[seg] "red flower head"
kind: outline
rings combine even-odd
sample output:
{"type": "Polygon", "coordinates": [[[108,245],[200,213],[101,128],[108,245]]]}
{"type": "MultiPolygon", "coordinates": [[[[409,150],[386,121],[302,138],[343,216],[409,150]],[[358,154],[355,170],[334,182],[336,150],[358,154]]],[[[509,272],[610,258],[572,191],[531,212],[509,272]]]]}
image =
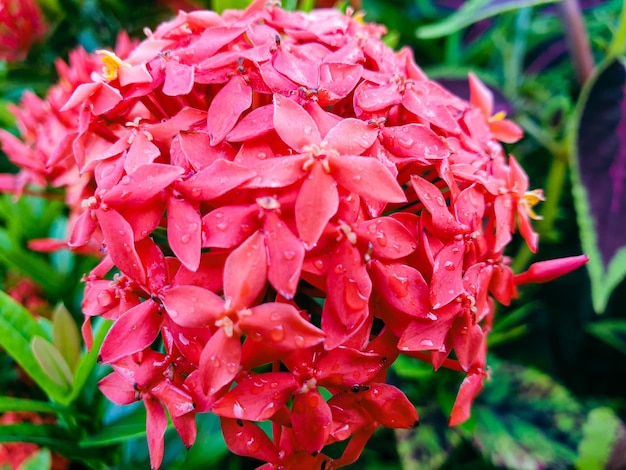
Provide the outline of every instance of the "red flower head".
{"type": "Polygon", "coordinates": [[[520,283],[549,280],[583,263],[583,259],[537,265],[514,277],[502,252],[517,230],[534,252],[538,241],[530,220],[542,193],[530,190],[524,170],[499,144],[521,138],[519,127],[492,114],[492,95],[471,75],[471,103],[457,97],[423,75],[407,48],[395,53],[381,41],[384,28],[362,22],[361,16],[330,10],[288,12],[264,0],[257,0],[243,11],[180,13],[133,47],[123,36],[116,51],[98,51],[93,57],[80,53],[60,68],[63,79],[43,103],[29,96],[19,111],[23,140],[1,133],[5,152],[23,169],[13,189],[33,183],[66,188],[70,207],[69,242],[74,249],[97,249],[104,259],[86,278],[84,335],[89,341],[91,316],[115,320],[100,350],[100,361],[111,364],[115,372],[100,382],[103,392],[118,404],[142,400],[148,411],[147,428],[153,468],[160,465],[166,419],[171,419],[187,446],[195,439],[195,413],[212,412],[220,416],[226,443],[233,452],[266,461],[264,468],[320,468],[323,462],[335,468],[354,462],[377,426],[413,427],[418,419],[416,410],[401,390],[385,383],[386,370],[401,353],[465,374],[449,423],[464,422],[486,375],[486,336],[493,320],[494,299],[508,305],[520,283]],[[324,452],[326,445],[347,440],[344,454],[333,462],[324,452]],[[256,423],[271,420],[272,438],[256,423]],[[40,112],[50,102],[55,113],[40,112]]]}
{"type": "Polygon", "coordinates": [[[46,28],[42,14],[34,0],[0,0],[0,60],[11,62],[23,60],[26,56],[32,44],[40,40],[45,32],[46,28]]]}

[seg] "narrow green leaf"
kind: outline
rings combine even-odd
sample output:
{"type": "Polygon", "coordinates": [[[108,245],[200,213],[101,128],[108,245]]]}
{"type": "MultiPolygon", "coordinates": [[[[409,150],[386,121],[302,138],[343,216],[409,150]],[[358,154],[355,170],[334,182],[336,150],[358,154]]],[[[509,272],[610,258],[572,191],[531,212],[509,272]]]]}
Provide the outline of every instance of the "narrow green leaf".
{"type": "Polygon", "coordinates": [[[0,396],[0,412],[15,411],[26,411],[40,413],[68,413],[72,414],[72,411],[64,407],[54,404],[36,400],[17,398],[12,397],[0,396]]]}
{"type": "Polygon", "coordinates": [[[588,331],[602,341],[614,347],[624,354],[626,354],[626,320],[614,319],[608,319],[591,323],[587,327],[588,331]]]}
{"type": "Polygon", "coordinates": [[[63,388],[67,393],[70,389],[73,379],[71,371],[67,363],[61,354],[52,343],[40,336],[35,336],[31,341],[31,348],[35,358],[42,369],[56,384],[63,388]]]}
{"type": "Polygon", "coordinates": [[[580,443],[578,449],[578,456],[575,462],[575,468],[579,470],[601,470],[605,468],[610,458],[614,446],[625,434],[625,426],[609,407],[594,408],[589,414],[586,422],[583,427],[583,438],[580,443]]]}
{"type": "Polygon", "coordinates": [[[146,436],[146,427],[145,422],[140,422],[138,423],[115,425],[107,426],[103,431],[98,434],[84,438],[79,443],[80,448],[87,448],[100,447],[109,445],[122,443],[131,439],[146,436]]]}
{"type": "Polygon", "coordinates": [[[40,450],[33,454],[20,464],[19,470],[46,470],[51,468],[52,459],[51,458],[51,454],[49,450],[44,448],[40,450]]]}
{"type": "Polygon", "coordinates": [[[63,304],[58,304],[52,315],[53,333],[53,343],[71,369],[74,370],[78,362],[81,348],[81,344],[80,333],[76,324],[75,320],[63,304]]]}
{"type": "Polygon", "coordinates": [[[0,344],[7,352],[22,368],[44,391],[52,400],[64,404],[66,399],[66,388],[58,385],[42,370],[31,349],[31,342],[34,337],[45,337],[46,333],[28,311],[4,292],[0,292],[0,344]]]}
{"type": "Polygon", "coordinates": [[[504,1],[492,0],[471,0],[464,3],[462,7],[458,9],[452,14],[440,22],[420,27],[416,32],[417,37],[421,39],[433,39],[448,36],[458,31],[479,21],[505,13],[525,8],[533,7],[546,4],[555,3],[561,0],[508,0],[504,1]]]}

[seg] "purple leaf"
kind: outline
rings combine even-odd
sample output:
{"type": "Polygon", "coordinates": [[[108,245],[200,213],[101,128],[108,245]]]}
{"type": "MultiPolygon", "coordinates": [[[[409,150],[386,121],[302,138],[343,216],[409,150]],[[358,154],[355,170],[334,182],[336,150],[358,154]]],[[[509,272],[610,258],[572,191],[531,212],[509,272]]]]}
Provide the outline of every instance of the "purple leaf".
{"type": "Polygon", "coordinates": [[[626,228],[624,224],[626,216],[626,67],[618,60],[613,60],[604,67],[588,87],[581,103],[576,139],[574,174],[574,193],[584,251],[590,254],[591,261],[589,267],[592,280],[592,296],[596,310],[603,311],[612,290],[626,274],[626,228]]]}

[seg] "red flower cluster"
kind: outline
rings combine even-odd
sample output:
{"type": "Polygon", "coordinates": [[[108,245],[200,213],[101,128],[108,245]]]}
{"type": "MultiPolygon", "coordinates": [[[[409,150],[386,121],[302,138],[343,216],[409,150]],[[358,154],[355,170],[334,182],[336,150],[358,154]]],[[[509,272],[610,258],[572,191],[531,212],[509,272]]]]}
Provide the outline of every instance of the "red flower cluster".
{"type": "Polygon", "coordinates": [[[31,46],[35,42],[41,39],[46,30],[42,13],[34,0],[0,0],[0,60],[11,62],[22,60],[26,57],[31,46]]]}
{"type": "MultiPolygon", "coordinates": [[[[507,158],[498,140],[510,142],[522,137],[519,127],[493,114],[489,90],[471,75],[471,104],[453,95],[421,73],[408,48],[396,53],[381,42],[382,27],[363,23],[361,17],[332,10],[290,13],[264,0],[257,0],[244,11],[180,13],[133,47],[124,39],[115,52],[98,51],[105,68],[94,74],[94,58],[77,51],[69,67],[59,64],[62,80],[45,102],[28,95],[18,116],[24,139],[0,133],[6,153],[24,170],[13,180],[3,181],[20,191],[28,182],[66,188],[71,212],[69,245],[77,249],[98,249],[104,254],[101,263],[86,276],[84,336],[90,345],[90,318],[99,316],[115,321],[100,350],[100,359],[115,371],[100,382],[102,392],[120,405],[142,400],[147,410],[147,430],[153,468],[160,466],[168,415],[187,446],[195,442],[195,413],[212,412],[220,416],[226,443],[233,452],[268,462],[263,468],[336,468],[355,461],[376,427],[414,427],[419,417],[402,391],[385,383],[386,370],[401,353],[465,373],[449,423],[464,422],[485,377],[486,334],[491,326],[495,299],[507,305],[516,294],[516,284],[560,275],[582,264],[585,256],[548,263],[516,279],[502,254],[517,229],[534,252],[538,239],[529,222],[542,193],[529,190],[526,174],[512,156],[507,158]],[[344,453],[333,461],[322,452],[327,444],[348,440],[344,453]],[[271,438],[257,423],[272,422],[271,438]]],[[[55,248],[49,241],[37,247],[55,248]]]]}

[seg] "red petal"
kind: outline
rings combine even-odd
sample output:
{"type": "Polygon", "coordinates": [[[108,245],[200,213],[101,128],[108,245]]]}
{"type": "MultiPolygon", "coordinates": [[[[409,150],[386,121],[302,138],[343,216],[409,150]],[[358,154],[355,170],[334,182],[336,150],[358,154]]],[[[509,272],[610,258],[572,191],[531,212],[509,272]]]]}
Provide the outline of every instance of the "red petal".
{"type": "Polygon", "coordinates": [[[207,127],[212,145],[219,144],[235,126],[242,113],[250,107],[252,103],[252,89],[241,75],[235,75],[230,80],[215,96],[208,110],[207,121],[207,127]]]}
{"type": "Polygon", "coordinates": [[[358,236],[359,240],[364,239],[370,241],[373,256],[377,258],[392,259],[397,259],[405,257],[414,251],[417,245],[414,235],[399,221],[390,217],[380,217],[359,223],[355,231],[358,236]]]}
{"type": "Polygon", "coordinates": [[[182,64],[176,60],[171,59],[166,61],[165,66],[165,79],[163,87],[163,93],[168,96],[173,96],[186,95],[190,93],[194,84],[194,67],[188,65],[182,64]]]}
{"type": "Polygon", "coordinates": [[[241,381],[236,387],[229,391],[214,404],[212,412],[222,417],[255,421],[263,421],[270,418],[291,398],[299,385],[290,372],[275,372],[254,375],[241,381]]]}
{"type": "Polygon", "coordinates": [[[459,295],[465,291],[462,280],[463,260],[465,250],[465,246],[463,242],[454,242],[443,247],[435,257],[431,282],[431,290],[430,297],[433,308],[437,309],[453,300],[459,295]]]}
{"type": "Polygon", "coordinates": [[[194,410],[194,405],[191,396],[186,392],[169,381],[163,380],[150,389],[150,394],[163,403],[172,418],[179,417],[194,410]]]}
{"type": "Polygon", "coordinates": [[[379,161],[375,158],[365,156],[361,157],[344,155],[344,156],[329,158],[331,172],[337,182],[342,186],[360,195],[380,201],[400,203],[407,200],[403,190],[389,170],[379,161]]]}
{"type": "Polygon", "coordinates": [[[491,91],[474,73],[470,72],[468,76],[470,95],[470,104],[480,109],[481,112],[485,119],[489,119],[493,114],[493,94],[491,91]]]}
{"type": "Polygon", "coordinates": [[[292,233],[285,223],[281,221],[275,210],[265,214],[264,232],[268,258],[268,280],[280,295],[288,299],[293,298],[297,289],[303,262],[305,251],[302,241],[292,233]]]}
{"type": "Polygon", "coordinates": [[[180,416],[176,417],[172,417],[172,422],[176,429],[184,445],[188,449],[193,445],[196,439],[197,433],[196,418],[195,413],[190,413],[180,416]]]}
{"type": "Polygon", "coordinates": [[[150,398],[147,398],[143,401],[146,408],[146,424],[147,436],[150,458],[151,469],[155,470],[159,468],[162,462],[164,450],[164,436],[168,421],[165,411],[159,402],[150,398]]]}
{"type": "Polygon", "coordinates": [[[213,326],[215,322],[224,309],[224,301],[216,294],[206,289],[192,285],[181,285],[172,287],[163,291],[160,297],[167,312],[174,322],[184,327],[188,327],[192,328],[213,326]]]}
{"type": "Polygon", "coordinates": [[[239,371],[241,358],[241,346],[239,336],[227,336],[223,328],[219,328],[207,343],[201,355],[199,367],[201,376],[201,381],[203,389],[207,394],[214,394],[223,387],[231,383],[239,371]]]}
{"type": "Polygon", "coordinates": [[[277,157],[260,160],[250,167],[258,175],[244,185],[245,187],[253,189],[260,188],[282,188],[290,185],[304,177],[307,173],[303,169],[303,165],[308,157],[305,153],[301,155],[293,155],[286,157],[277,157]]]}
{"type": "Polygon", "coordinates": [[[449,314],[455,315],[456,306],[452,305],[443,309],[450,311],[443,312],[438,315],[433,314],[432,319],[426,320],[412,320],[403,332],[397,345],[399,350],[406,351],[441,351],[445,350],[445,342],[447,334],[451,327],[454,316],[450,317],[449,314]]]}
{"type": "Polygon", "coordinates": [[[227,135],[226,140],[230,142],[241,142],[250,140],[254,138],[259,137],[273,129],[273,119],[274,105],[266,105],[254,109],[237,123],[237,124],[227,135]]]}
{"type": "Polygon", "coordinates": [[[414,428],[418,423],[418,416],[415,408],[404,394],[397,388],[387,384],[382,384],[378,383],[371,386],[363,395],[362,405],[378,422],[384,426],[392,428],[414,428]]]}
{"type": "Polygon", "coordinates": [[[378,260],[373,260],[371,266],[370,274],[376,289],[387,303],[394,308],[411,316],[425,318],[430,311],[429,289],[428,285],[419,271],[407,265],[394,263],[390,264],[384,264],[378,260]]]}
{"type": "Polygon", "coordinates": [[[157,244],[149,236],[136,244],[136,250],[146,270],[146,283],[151,293],[157,293],[169,283],[169,274],[163,253],[157,244]]]}
{"type": "Polygon", "coordinates": [[[262,461],[271,462],[279,462],[278,452],[269,438],[262,429],[253,423],[236,419],[225,418],[221,418],[220,421],[224,439],[230,451],[237,455],[251,457],[262,461]]]}
{"type": "Polygon", "coordinates": [[[100,350],[101,363],[110,363],[129,355],[140,351],[151,345],[159,334],[163,318],[159,313],[159,307],[155,302],[148,300],[138,305],[123,313],[113,325],[107,334],[100,350]]]}
{"type": "Polygon", "coordinates": [[[494,120],[489,122],[489,126],[495,138],[505,143],[514,143],[520,140],[523,136],[523,132],[522,128],[512,121],[507,119],[503,119],[501,120],[494,120]]]}
{"type": "Polygon", "coordinates": [[[483,345],[484,335],[482,330],[478,324],[469,325],[470,318],[463,316],[456,318],[450,333],[452,337],[452,343],[459,363],[464,371],[469,371],[483,345]]]}
{"type": "Polygon", "coordinates": [[[281,47],[274,56],[273,65],[276,70],[293,81],[308,88],[318,88],[319,82],[319,66],[308,57],[308,60],[290,52],[287,48],[281,47]]]}
{"type": "Polygon", "coordinates": [[[108,254],[120,271],[121,271],[132,279],[140,284],[145,284],[145,273],[143,265],[135,249],[133,230],[129,223],[117,212],[113,208],[106,211],[102,210],[96,210],[97,218],[104,237],[108,254]]]}
{"type": "Polygon", "coordinates": [[[437,233],[446,237],[450,237],[462,232],[468,228],[458,223],[448,207],[440,189],[433,184],[417,175],[411,175],[411,183],[417,195],[432,217],[433,228],[437,233]]]}
{"type": "Polygon", "coordinates": [[[311,169],[310,175],[303,182],[296,201],[295,210],[295,218],[300,238],[307,249],[311,249],[316,245],[328,222],[336,214],[339,204],[339,198],[335,180],[324,171],[321,164],[315,164],[311,169]]]}
{"type": "Polygon", "coordinates": [[[432,164],[434,160],[444,159],[450,155],[450,149],[443,140],[428,127],[424,125],[411,123],[406,125],[383,128],[381,132],[384,146],[397,157],[402,157],[402,162],[415,160],[427,164],[432,164]]]}
{"type": "Polygon", "coordinates": [[[146,202],[158,194],[179,178],[184,172],[183,168],[177,167],[171,165],[158,163],[152,163],[138,166],[135,172],[122,178],[118,184],[106,192],[103,198],[103,202],[107,204],[129,206],[135,204],[146,202]]]}
{"type": "Polygon", "coordinates": [[[513,198],[509,192],[496,197],[494,202],[495,226],[495,240],[493,250],[495,252],[501,252],[511,240],[514,227],[514,219],[516,210],[513,198]]]}
{"type": "Polygon", "coordinates": [[[363,66],[359,64],[339,63],[325,63],[320,66],[320,81],[318,89],[318,94],[321,98],[322,104],[325,106],[331,105],[348,96],[358,83],[360,81],[363,70],[363,66]]]}
{"type": "Polygon", "coordinates": [[[357,156],[362,154],[373,145],[378,136],[378,130],[374,127],[361,120],[352,118],[347,118],[338,122],[328,133],[324,138],[324,141],[328,142],[329,147],[336,151],[341,155],[350,155],[357,156]]]}
{"type": "Polygon", "coordinates": [[[167,202],[167,215],[168,219],[167,236],[169,245],[176,256],[187,269],[194,271],[198,269],[200,261],[201,249],[202,220],[198,211],[187,200],[170,197],[167,202]]]}
{"type": "Polygon", "coordinates": [[[369,311],[368,306],[372,288],[371,282],[359,250],[349,242],[344,239],[338,246],[331,259],[327,280],[328,297],[326,301],[330,303],[340,322],[348,332],[360,325],[367,316],[369,311]]]}
{"type": "Polygon", "coordinates": [[[382,369],[384,364],[382,356],[378,354],[358,351],[354,349],[341,346],[331,350],[315,363],[316,375],[319,385],[330,385],[338,387],[361,385],[369,381],[382,369]]]}
{"type": "Polygon", "coordinates": [[[263,234],[258,230],[230,254],[226,260],[224,270],[224,295],[226,300],[231,303],[230,308],[236,310],[249,307],[254,304],[257,298],[266,285],[267,277],[267,258],[263,234]]]}
{"type": "Polygon", "coordinates": [[[251,308],[250,315],[240,317],[238,325],[247,334],[252,341],[265,340],[269,347],[285,351],[289,351],[297,349],[308,348],[322,342],[324,338],[324,333],[302,317],[294,306],[284,303],[265,303],[251,308]]]}
{"type": "Polygon", "coordinates": [[[278,94],[274,94],[274,110],[273,121],[275,130],[283,141],[292,148],[298,152],[302,152],[305,147],[312,144],[320,144],[321,138],[317,125],[310,115],[299,105],[291,99],[282,96],[278,94]]]}
{"type": "Polygon", "coordinates": [[[589,259],[587,255],[582,255],[537,262],[532,264],[527,271],[514,276],[514,283],[517,285],[528,283],[546,283],[565,275],[587,263],[589,259]]]}
{"type": "Polygon", "coordinates": [[[330,433],[332,421],[332,415],[330,407],[321,394],[316,389],[301,393],[296,394],[293,402],[291,418],[294,433],[301,446],[310,453],[316,453],[322,450],[328,440],[330,433]]]}
{"type": "Polygon", "coordinates": [[[483,378],[484,374],[480,373],[470,373],[463,381],[459,389],[449,420],[449,426],[455,426],[464,422],[471,416],[471,406],[474,399],[481,391],[483,386],[483,378]]]}

